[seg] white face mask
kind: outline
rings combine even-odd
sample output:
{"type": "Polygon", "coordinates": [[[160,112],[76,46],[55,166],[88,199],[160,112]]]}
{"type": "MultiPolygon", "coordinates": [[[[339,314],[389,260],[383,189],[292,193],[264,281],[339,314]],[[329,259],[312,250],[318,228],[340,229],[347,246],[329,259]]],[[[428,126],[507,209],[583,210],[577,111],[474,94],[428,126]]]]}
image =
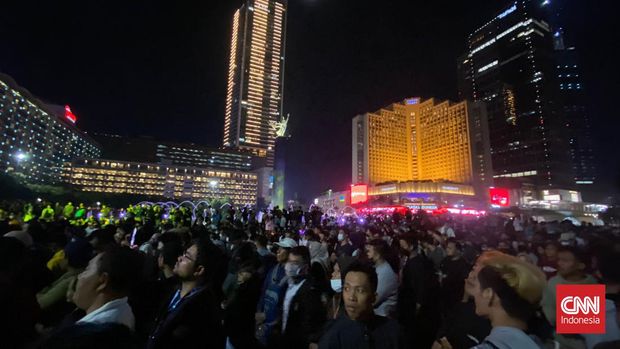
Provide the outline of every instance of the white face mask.
{"type": "Polygon", "coordinates": [[[342,280],[340,279],[331,279],[330,281],[332,290],[337,293],[341,293],[342,291],[342,280]]]}
{"type": "Polygon", "coordinates": [[[343,233],[339,233],[337,239],[338,237],[338,241],[344,241],[345,237],[343,233]]]}
{"type": "Polygon", "coordinates": [[[288,277],[292,278],[296,278],[300,276],[302,267],[300,264],[288,262],[285,265],[285,272],[288,277]]]}

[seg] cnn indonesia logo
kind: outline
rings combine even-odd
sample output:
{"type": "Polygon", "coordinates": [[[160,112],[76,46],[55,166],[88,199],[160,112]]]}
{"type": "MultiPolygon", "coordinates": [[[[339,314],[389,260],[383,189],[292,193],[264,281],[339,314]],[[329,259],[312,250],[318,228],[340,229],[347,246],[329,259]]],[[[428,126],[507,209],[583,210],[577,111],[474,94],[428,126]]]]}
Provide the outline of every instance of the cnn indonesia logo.
{"type": "Polygon", "coordinates": [[[557,333],[570,334],[600,334],[605,333],[605,285],[556,285],[556,329],[557,333]]]}

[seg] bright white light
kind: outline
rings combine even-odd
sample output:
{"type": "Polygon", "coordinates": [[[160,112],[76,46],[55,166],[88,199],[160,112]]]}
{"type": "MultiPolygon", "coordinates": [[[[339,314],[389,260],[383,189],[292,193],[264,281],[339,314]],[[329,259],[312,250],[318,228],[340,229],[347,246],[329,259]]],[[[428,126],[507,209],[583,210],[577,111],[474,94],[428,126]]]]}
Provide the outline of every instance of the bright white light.
{"type": "Polygon", "coordinates": [[[498,65],[498,60],[496,60],[484,66],[479,69],[478,68],[478,73],[480,73],[489,69],[493,67],[498,65]]]}
{"type": "Polygon", "coordinates": [[[43,200],[40,198],[35,199],[38,201],[36,202],[40,202],[43,200]]]}
{"type": "Polygon", "coordinates": [[[213,180],[209,182],[209,184],[212,188],[213,187],[217,186],[218,182],[214,180],[213,180]]]}
{"type": "Polygon", "coordinates": [[[20,152],[17,153],[13,156],[19,161],[25,160],[27,157],[28,156],[24,153],[20,152]]]}

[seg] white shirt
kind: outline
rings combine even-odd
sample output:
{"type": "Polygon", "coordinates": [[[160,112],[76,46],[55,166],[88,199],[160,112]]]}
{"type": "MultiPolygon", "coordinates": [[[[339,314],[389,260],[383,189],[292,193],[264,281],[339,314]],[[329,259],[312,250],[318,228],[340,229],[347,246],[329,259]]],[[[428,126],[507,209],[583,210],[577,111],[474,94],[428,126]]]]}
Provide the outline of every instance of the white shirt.
{"type": "Polygon", "coordinates": [[[284,332],[286,328],[290,306],[292,300],[298,291],[306,280],[305,279],[296,284],[289,284],[287,289],[285,295],[283,306],[282,332],[284,332]]]}
{"type": "Polygon", "coordinates": [[[78,324],[85,323],[93,323],[97,324],[108,323],[117,323],[125,325],[134,331],[135,327],[135,319],[131,308],[127,302],[128,298],[124,297],[125,298],[116,299],[108,302],[102,306],[85,316],[77,322],[78,324]]]}

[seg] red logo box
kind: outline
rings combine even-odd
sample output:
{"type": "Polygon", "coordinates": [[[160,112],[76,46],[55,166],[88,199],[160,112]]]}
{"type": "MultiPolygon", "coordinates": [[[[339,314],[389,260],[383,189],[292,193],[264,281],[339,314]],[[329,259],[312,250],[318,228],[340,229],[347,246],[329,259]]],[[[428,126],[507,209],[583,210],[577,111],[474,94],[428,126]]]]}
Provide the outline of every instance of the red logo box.
{"type": "Polygon", "coordinates": [[[562,334],[601,334],[605,333],[605,285],[599,284],[593,285],[556,285],[556,332],[562,334]]]}

